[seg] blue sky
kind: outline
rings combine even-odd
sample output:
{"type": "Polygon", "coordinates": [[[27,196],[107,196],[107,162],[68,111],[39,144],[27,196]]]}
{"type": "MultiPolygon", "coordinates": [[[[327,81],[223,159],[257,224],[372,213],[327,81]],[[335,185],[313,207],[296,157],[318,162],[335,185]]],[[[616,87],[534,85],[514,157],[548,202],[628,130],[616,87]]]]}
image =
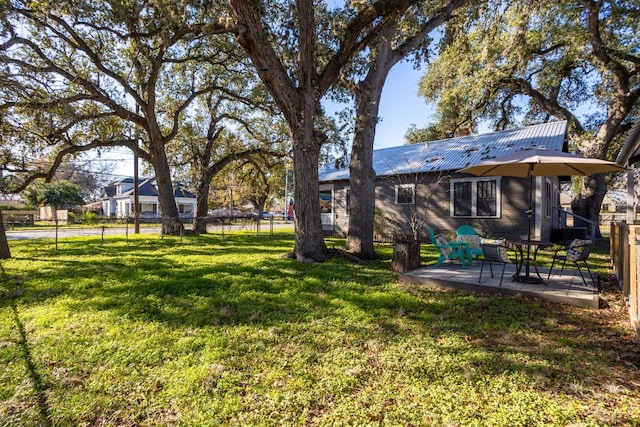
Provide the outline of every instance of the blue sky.
{"type": "Polygon", "coordinates": [[[414,70],[412,64],[402,61],[391,70],[383,90],[379,114],[381,119],[377,126],[374,147],[375,149],[401,145],[406,142],[404,137],[412,123],[422,128],[432,121],[432,108],[426,104],[425,100],[418,95],[418,83],[424,72],[420,70],[414,70]]]}

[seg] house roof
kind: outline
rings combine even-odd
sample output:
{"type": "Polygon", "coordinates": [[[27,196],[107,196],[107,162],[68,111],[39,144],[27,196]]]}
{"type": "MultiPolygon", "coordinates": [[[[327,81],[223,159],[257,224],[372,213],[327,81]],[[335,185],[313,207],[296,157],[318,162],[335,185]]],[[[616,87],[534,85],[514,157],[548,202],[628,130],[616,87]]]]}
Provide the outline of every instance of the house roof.
{"type": "Polygon", "coordinates": [[[114,187],[103,187],[103,193],[104,191],[103,197],[112,197],[116,195],[116,188],[114,187]]]}
{"type": "MultiPolygon", "coordinates": [[[[566,142],[567,121],[558,121],[550,123],[497,132],[460,137],[417,144],[409,144],[383,149],[375,150],[373,154],[373,166],[377,176],[387,176],[411,173],[422,173],[452,171],[459,170],[476,164],[484,160],[499,157],[526,148],[535,147],[558,151],[565,151],[567,147],[566,142]]],[[[349,163],[344,161],[325,165],[320,167],[319,174],[320,182],[343,180],[349,179],[349,163]]]]}
{"type": "Polygon", "coordinates": [[[624,144],[616,160],[617,163],[623,165],[632,165],[640,162],[640,118],[638,118],[629,131],[624,144]]]}
{"type": "MultiPolygon", "coordinates": [[[[154,177],[141,180],[138,186],[138,196],[148,196],[157,197],[158,193],[154,177]]],[[[109,187],[104,187],[106,197],[117,197],[119,198],[132,196],[135,193],[133,188],[120,194],[115,194],[116,190],[114,186],[109,187]]],[[[185,198],[196,198],[195,194],[190,192],[183,187],[180,183],[176,183],[174,193],[174,197],[185,198]]],[[[129,183],[129,179],[133,184],[133,178],[126,178],[115,184],[125,183],[129,183]]]]}

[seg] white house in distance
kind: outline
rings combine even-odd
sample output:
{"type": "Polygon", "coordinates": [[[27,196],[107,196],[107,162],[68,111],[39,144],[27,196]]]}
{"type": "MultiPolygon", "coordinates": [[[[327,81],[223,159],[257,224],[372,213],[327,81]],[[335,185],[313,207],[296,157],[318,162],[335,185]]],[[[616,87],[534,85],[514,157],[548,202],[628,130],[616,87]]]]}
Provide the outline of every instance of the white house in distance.
{"type": "MultiPolygon", "coordinates": [[[[115,216],[121,218],[128,217],[133,215],[134,197],[134,178],[125,178],[116,182],[109,186],[103,188],[101,197],[102,203],[102,211],[105,216],[115,216]]],[[[139,209],[141,218],[161,218],[161,213],[158,198],[158,192],[155,178],[148,178],[144,179],[140,179],[138,187],[139,209]]],[[[196,210],[196,195],[188,191],[181,184],[176,184],[174,194],[180,217],[187,218],[193,216],[196,210]]]]}

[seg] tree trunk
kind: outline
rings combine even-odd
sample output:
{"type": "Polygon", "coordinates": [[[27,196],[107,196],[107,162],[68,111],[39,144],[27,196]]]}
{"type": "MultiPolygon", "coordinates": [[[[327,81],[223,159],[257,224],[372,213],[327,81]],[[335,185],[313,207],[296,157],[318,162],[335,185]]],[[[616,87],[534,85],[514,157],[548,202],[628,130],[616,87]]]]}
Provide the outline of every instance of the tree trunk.
{"type": "Polygon", "coordinates": [[[0,209],[0,259],[10,259],[11,257],[10,250],[7,239],[4,224],[3,214],[0,209]]]}
{"type": "MultiPolygon", "coordinates": [[[[596,235],[591,237],[602,237],[599,225],[599,215],[602,202],[607,191],[606,175],[602,173],[580,178],[582,181],[580,191],[572,202],[572,212],[588,219],[596,222],[596,235]]],[[[620,133],[620,125],[621,121],[619,117],[616,120],[608,121],[602,125],[594,137],[586,139],[584,133],[576,135],[571,135],[574,140],[578,141],[577,145],[582,155],[593,158],[605,159],[611,142],[615,136],[620,133]]]]}
{"type": "Polygon", "coordinates": [[[295,211],[294,221],[295,231],[295,240],[294,253],[297,260],[301,262],[306,262],[311,260],[321,262],[326,260],[327,251],[323,236],[322,227],[320,205],[318,162],[320,151],[320,145],[308,141],[314,138],[312,127],[305,132],[300,131],[294,134],[293,146],[294,158],[294,189],[295,211]],[[309,135],[309,130],[312,135],[305,138],[304,134],[309,135]]]}
{"type": "Polygon", "coordinates": [[[418,268],[420,264],[420,242],[416,240],[396,240],[394,247],[393,257],[390,266],[391,270],[398,273],[404,273],[418,268]]]}
{"type": "Polygon", "coordinates": [[[378,119],[380,100],[384,84],[390,70],[402,57],[394,54],[390,44],[391,35],[395,30],[395,26],[389,26],[381,35],[381,42],[375,60],[365,78],[358,86],[355,96],[356,117],[355,132],[351,153],[350,168],[350,190],[349,223],[345,249],[363,259],[374,259],[376,256],[373,242],[375,206],[375,183],[376,175],[373,166],[373,150],[376,126],[378,119]]]}
{"type": "Polygon", "coordinates": [[[198,183],[196,193],[196,215],[193,221],[193,231],[198,234],[206,234],[207,232],[208,199],[212,178],[212,174],[208,173],[203,173],[198,183]]]}
{"type": "Polygon", "coordinates": [[[602,203],[607,190],[605,174],[597,174],[583,178],[583,187],[578,197],[572,201],[572,212],[578,215],[597,222],[596,231],[596,236],[591,237],[602,237],[599,225],[599,216],[602,203]]]}
{"type": "Polygon", "coordinates": [[[375,203],[375,182],[376,176],[373,166],[373,147],[375,135],[375,130],[379,109],[379,102],[382,90],[382,83],[380,86],[371,88],[366,84],[356,96],[356,129],[351,152],[350,169],[350,189],[349,224],[346,242],[346,250],[363,259],[374,259],[376,256],[373,243],[375,203]]]}
{"type": "Polygon", "coordinates": [[[158,199],[161,212],[161,235],[184,235],[184,226],[180,220],[173,186],[170,174],[170,170],[163,144],[158,142],[152,146],[153,153],[152,157],[158,194],[158,199]]]}

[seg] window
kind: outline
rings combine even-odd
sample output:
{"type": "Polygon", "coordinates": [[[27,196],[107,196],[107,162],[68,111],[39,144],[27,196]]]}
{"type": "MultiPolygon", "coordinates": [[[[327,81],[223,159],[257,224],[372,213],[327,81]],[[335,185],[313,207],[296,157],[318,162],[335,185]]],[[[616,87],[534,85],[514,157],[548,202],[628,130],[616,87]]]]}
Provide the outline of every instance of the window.
{"type": "Polygon", "coordinates": [[[321,190],[320,193],[320,200],[319,200],[321,211],[322,214],[332,213],[332,191],[330,190],[321,190]]]}
{"type": "Polygon", "coordinates": [[[545,217],[547,218],[551,218],[553,211],[553,186],[551,182],[547,180],[545,183],[545,217]]]}
{"type": "Polygon", "coordinates": [[[451,180],[451,215],[455,217],[497,217],[501,214],[499,213],[500,199],[500,177],[492,178],[466,179],[451,180]]]}
{"type": "Polygon", "coordinates": [[[495,217],[497,212],[497,183],[493,180],[488,181],[477,181],[477,216],[486,217],[495,217]]]}
{"type": "Polygon", "coordinates": [[[412,183],[407,185],[397,185],[395,189],[396,191],[396,204],[414,204],[415,196],[415,187],[412,183]]]}
{"type": "Polygon", "coordinates": [[[453,184],[454,188],[453,193],[453,202],[454,216],[472,216],[472,192],[471,190],[472,186],[472,182],[458,182],[453,184]]]}
{"type": "Polygon", "coordinates": [[[350,212],[350,188],[345,188],[345,215],[348,216],[349,216],[350,212]]]}

